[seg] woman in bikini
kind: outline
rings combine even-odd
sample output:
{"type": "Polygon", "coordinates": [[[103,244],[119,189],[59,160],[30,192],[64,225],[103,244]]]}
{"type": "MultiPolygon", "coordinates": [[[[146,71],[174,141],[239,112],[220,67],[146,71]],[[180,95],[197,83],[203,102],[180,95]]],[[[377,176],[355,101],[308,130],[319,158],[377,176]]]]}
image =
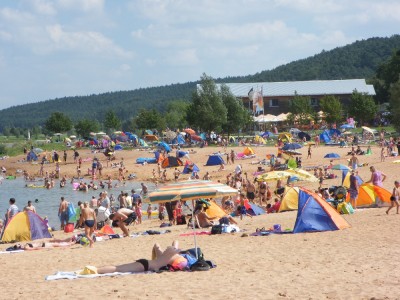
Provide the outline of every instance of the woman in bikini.
{"type": "Polygon", "coordinates": [[[157,243],[153,246],[152,253],[152,260],[142,259],[137,260],[133,262],[125,264],[112,266],[106,266],[97,268],[92,266],[86,266],[84,272],[89,270],[88,274],[101,274],[119,272],[138,272],[157,271],[166,266],[171,265],[174,269],[178,269],[183,270],[188,266],[188,261],[179,253],[181,252],[178,247],[178,242],[174,240],[172,246],[167,247],[164,251],[157,243]]]}

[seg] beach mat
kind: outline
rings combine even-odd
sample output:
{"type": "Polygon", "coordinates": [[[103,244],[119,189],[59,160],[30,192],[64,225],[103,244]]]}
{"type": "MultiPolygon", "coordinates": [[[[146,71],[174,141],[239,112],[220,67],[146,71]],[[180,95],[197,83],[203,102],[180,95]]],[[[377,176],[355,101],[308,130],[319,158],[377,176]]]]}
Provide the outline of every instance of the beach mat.
{"type": "Polygon", "coordinates": [[[89,278],[108,277],[123,276],[136,274],[140,274],[155,273],[153,272],[136,272],[138,273],[126,272],[123,273],[119,272],[103,274],[99,274],[79,275],[78,272],[80,271],[74,272],[68,272],[58,271],[53,275],[49,275],[45,277],[45,280],[50,281],[54,280],[67,279],[71,280],[74,279],[89,278]]]}

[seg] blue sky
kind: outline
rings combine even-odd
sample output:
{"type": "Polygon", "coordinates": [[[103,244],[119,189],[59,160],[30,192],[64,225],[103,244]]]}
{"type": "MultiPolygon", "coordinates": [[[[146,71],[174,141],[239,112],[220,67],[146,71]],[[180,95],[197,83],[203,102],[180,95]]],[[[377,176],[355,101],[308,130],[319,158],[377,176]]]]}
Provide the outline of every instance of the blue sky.
{"type": "Polygon", "coordinates": [[[142,87],[159,86],[198,80],[203,72],[215,78],[252,74],[303,58],[366,38],[390,36],[399,33],[400,23],[400,2],[392,0],[240,0],[77,0],[1,0],[0,8],[0,109],[12,106],[68,96],[97,94],[110,91],[131,90],[142,87]]]}

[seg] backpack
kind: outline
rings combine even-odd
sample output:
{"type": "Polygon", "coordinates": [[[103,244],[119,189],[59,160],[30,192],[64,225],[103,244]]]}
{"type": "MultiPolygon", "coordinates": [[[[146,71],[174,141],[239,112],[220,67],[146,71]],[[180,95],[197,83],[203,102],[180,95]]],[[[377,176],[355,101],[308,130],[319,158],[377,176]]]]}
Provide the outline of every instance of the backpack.
{"type": "Polygon", "coordinates": [[[222,232],[222,225],[213,225],[211,229],[211,234],[221,234],[222,232]]]}

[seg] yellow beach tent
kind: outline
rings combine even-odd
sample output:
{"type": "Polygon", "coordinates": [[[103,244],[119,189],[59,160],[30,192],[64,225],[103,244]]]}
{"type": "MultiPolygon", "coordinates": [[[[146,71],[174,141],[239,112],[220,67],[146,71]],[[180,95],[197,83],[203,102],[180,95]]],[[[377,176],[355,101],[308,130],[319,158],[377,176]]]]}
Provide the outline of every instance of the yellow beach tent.
{"type": "Polygon", "coordinates": [[[299,208],[298,207],[299,187],[289,187],[289,188],[285,188],[285,192],[279,209],[279,212],[292,210],[296,210],[299,208]]]}

